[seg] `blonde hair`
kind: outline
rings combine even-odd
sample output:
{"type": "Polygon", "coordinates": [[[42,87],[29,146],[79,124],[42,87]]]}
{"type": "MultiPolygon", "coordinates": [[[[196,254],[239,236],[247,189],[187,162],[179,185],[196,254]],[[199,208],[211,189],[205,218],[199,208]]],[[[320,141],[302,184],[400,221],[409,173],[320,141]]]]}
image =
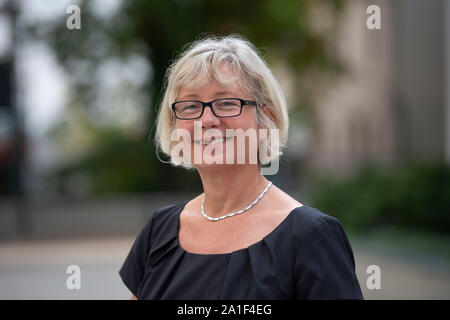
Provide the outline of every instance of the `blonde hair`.
{"type": "Polygon", "coordinates": [[[188,169],[194,168],[191,164],[186,164],[180,155],[172,155],[171,151],[178,142],[171,140],[172,133],[176,128],[176,120],[171,108],[171,104],[176,101],[180,88],[197,86],[212,78],[221,84],[237,81],[244,91],[253,97],[259,106],[267,106],[273,117],[268,117],[260,108],[256,108],[256,120],[259,127],[267,130],[267,139],[260,140],[258,148],[267,152],[262,152],[263,158],[258,157],[258,162],[260,166],[277,159],[283,154],[282,150],[286,146],[289,122],[285,97],[278,83],[268,66],[258,53],[256,49],[250,42],[239,35],[230,35],[223,37],[209,36],[188,45],[186,50],[171,65],[167,71],[165,81],[165,90],[158,115],[155,139],[156,146],[162,150],[170,159],[170,163],[176,166],[180,165],[188,169]],[[237,77],[231,79],[220,72],[219,67],[225,62],[237,77]],[[271,129],[278,129],[278,144],[276,149],[272,146],[271,129]]]}

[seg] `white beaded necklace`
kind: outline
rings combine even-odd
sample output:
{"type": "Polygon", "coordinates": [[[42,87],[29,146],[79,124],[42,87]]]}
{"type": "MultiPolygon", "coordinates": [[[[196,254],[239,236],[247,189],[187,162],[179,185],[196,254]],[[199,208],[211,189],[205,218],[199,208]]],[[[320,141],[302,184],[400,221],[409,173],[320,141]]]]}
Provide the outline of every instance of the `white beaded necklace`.
{"type": "Polygon", "coordinates": [[[256,204],[263,196],[267,191],[272,184],[271,180],[266,187],[260,195],[249,205],[245,208],[241,210],[231,213],[221,216],[216,218],[208,216],[204,210],[204,205],[205,197],[203,197],[201,209],[202,211],[202,215],[207,219],[211,221],[217,221],[240,214],[248,210],[256,204]]]}

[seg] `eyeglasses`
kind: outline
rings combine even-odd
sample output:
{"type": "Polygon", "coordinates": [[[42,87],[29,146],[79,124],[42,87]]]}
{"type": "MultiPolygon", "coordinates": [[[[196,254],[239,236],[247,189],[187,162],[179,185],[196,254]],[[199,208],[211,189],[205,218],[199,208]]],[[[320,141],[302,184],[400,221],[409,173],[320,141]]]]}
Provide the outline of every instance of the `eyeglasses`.
{"type": "Polygon", "coordinates": [[[205,107],[209,106],[214,115],[217,117],[225,118],[230,117],[235,117],[240,115],[242,111],[243,106],[248,105],[256,105],[258,104],[254,101],[245,100],[237,98],[222,98],[207,102],[203,102],[194,100],[178,101],[172,104],[172,109],[177,119],[183,120],[187,120],[196,119],[200,118],[203,114],[205,107]]]}

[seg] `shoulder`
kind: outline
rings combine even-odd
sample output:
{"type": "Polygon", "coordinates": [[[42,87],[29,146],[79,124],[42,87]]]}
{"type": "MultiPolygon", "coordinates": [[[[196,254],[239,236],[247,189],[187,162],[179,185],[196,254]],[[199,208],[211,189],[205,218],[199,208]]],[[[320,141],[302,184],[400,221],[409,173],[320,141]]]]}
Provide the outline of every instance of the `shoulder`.
{"type": "Polygon", "coordinates": [[[163,233],[169,229],[173,229],[177,222],[178,217],[177,213],[181,210],[187,201],[161,207],[151,212],[148,217],[145,223],[140,232],[139,237],[150,238],[154,231],[155,230],[162,231],[163,233]]]}
{"type": "Polygon", "coordinates": [[[355,272],[355,260],[351,246],[343,227],[337,219],[315,208],[305,206],[295,216],[296,227],[298,234],[295,258],[295,271],[294,275],[296,284],[296,299],[359,299],[363,298],[355,272]]]}
{"type": "Polygon", "coordinates": [[[271,213],[275,212],[282,218],[292,218],[291,223],[295,228],[296,231],[302,233],[307,232],[324,223],[334,223],[338,222],[337,219],[326,213],[325,213],[318,209],[310,206],[305,203],[301,203],[279,188],[274,185],[273,191],[268,198],[267,201],[271,213]]]}
{"type": "Polygon", "coordinates": [[[293,230],[297,236],[303,237],[311,234],[312,233],[316,233],[333,231],[343,231],[343,228],[341,224],[338,219],[316,208],[310,206],[306,204],[302,206],[298,207],[293,210],[292,215],[292,223],[293,230]]]}
{"type": "MultiPolygon", "coordinates": [[[[316,208],[305,205],[300,208],[297,208],[292,220],[292,225],[291,229],[297,244],[297,250],[302,252],[304,257],[309,251],[313,255],[320,251],[323,255],[326,252],[332,256],[336,256],[336,253],[344,259],[347,257],[348,266],[355,266],[352,249],[347,235],[342,225],[338,219],[323,212],[316,208]],[[334,251],[334,254],[329,253],[334,251]]],[[[312,261],[313,259],[308,259],[312,261]]]]}
{"type": "Polygon", "coordinates": [[[152,217],[150,218],[157,219],[162,219],[166,218],[171,215],[173,215],[183,208],[188,201],[188,200],[180,202],[179,202],[175,204],[168,205],[157,209],[152,213],[152,217]]]}
{"type": "Polygon", "coordinates": [[[178,203],[161,207],[152,212],[148,220],[148,222],[159,227],[178,221],[178,215],[188,201],[184,201],[178,203]]]}

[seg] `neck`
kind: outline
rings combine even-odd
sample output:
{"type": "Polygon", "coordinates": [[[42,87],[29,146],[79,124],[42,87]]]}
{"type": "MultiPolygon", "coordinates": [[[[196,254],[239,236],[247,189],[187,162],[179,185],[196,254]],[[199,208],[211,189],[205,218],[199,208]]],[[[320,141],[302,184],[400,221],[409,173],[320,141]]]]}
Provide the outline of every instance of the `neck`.
{"type": "Polygon", "coordinates": [[[218,169],[202,168],[197,168],[200,175],[203,187],[205,199],[205,210],[210,217],[218,217],[245,208],[258,197],[268,184],[268,180],[260,174],[259,169],[257,165],[238,165],[234,166],[224,166],[218,169]]]}

